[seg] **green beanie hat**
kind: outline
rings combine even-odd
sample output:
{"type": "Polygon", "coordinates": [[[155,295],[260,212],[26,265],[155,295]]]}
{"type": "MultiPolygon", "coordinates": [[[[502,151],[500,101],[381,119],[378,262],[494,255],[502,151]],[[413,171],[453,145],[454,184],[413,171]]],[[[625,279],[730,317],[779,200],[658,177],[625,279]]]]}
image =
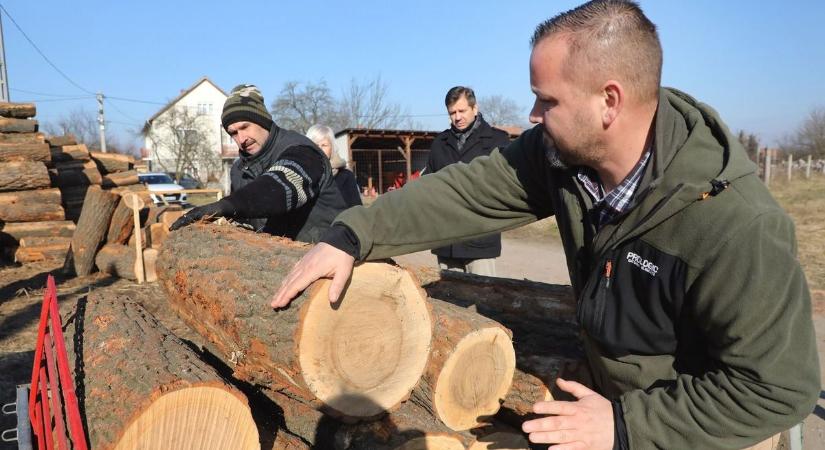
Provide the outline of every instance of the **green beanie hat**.
{"type": "Polygon", "coordinates": [[[266,108],[262,94],[256,86],[251,84],[240,84],[232,89],[231,93],[224,103],[221,119],[223,127],[227,129],[230,124],[242,121],[246,121],[254,123],[269,131],[272,127],[273,123],[272,117],[266,108]]]}

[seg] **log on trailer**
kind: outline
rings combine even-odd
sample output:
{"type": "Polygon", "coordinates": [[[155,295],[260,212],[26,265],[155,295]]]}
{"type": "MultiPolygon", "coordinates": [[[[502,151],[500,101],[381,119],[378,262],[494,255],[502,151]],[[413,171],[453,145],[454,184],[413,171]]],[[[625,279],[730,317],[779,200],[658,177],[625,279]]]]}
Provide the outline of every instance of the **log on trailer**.
{"type": "Polygon", "coordinates": [[[90,161],[90,155],[88,149],[84,144],[54,146],[53,143],[50,149],[52,163],[60,162],[81,161],[90,161]]]}
{"type": "Polygon", "coordinates": [[[52,185],[60,187],[95,185],[101,185],[103,180],[102,176],[97,167],[92,161],[68,161],[70,162],[55,163],[53,168],[49,169],[52,185]]]}
{"type": "Polygon", "coordinates": [[[480,426],[491,416],[497,412],[510,387],[516,364],[514,348],[508,331],[501,325],[468,309],[432,298],[434,325],[431,356],[420,383],[413,392],[411,399],[439,419],[451,430],[466,430],[480,426]]]}
{"type": "Polygon", "coordinates": [[[29,222],[52,221],[61,221],[65,219],[65,214],[61,202],[60,190],[56,188],[48,189],[8,192],[0,193],[0,222],[29,222]]]}
{"type": "Polygon", "coordinates": [[[44,163],[39,161],[20,161],[18,162],[0,162],[0,191],[30,190],[50,187],[50,180],[48,171],[44,163]]]}
{"type": "Polygon", "coordinates": [[[66,260],[65,269],[72,269],[77,276],[85,276],[90,274],[94,265],[94,258],[105,237],[112,214],[120,198],[119,195],[101,189],[97,186],[91,186],[88,190],[76,229],[72,239],[71,250],[66,260]]]}
{"type": "Polygon", "coordinates": [[[0,145],[21,144],[41,144],[46,143],[46,139],[43,133],[36,132],[34,133],[0,133],[0,145]]]}
{"type": "Polygon", "coordinates": [[[72,134],[65,134],[67,135],[55,136],[50,136],[44,140],[49,143],[49,145],[53,147],[57,147],[69,145],[74,145],[78,144],[76,137],[72,134]]]}
{"type": "Polygon", "coordinates": [[[158,277],[169,296],[170,304],[184,321],[217,347],[220,357],[232,366],[237,378],[299,399],[338,417],[373,418],[394,407],[407,398],[421,376],[428,357],[432,328],[426,297],[408,271],[385,264],[365,264],[357,267],[340,303],[332,307],[328,300],[329,280],[320,280],[295,299],[288,308],[273,311],[268,305],[272,295],[294,265],[309,249],[307,245],[227,226],[195,224],[171,233],[165,242],[157,263],[158,277]]]}
{"type": "Polygon", "coordinates": [[[80,300],[68,316],[64,337],[82,414],[87,428],[90,447],[96,449],[132,448],[221,449],[259,449],[258,432],[244,395],[221,378],[214,368],[205,363],[186,345],[130,298],[101,288],[80,300]]]}
{"type": "Polygon", "coordinates": [[[0,117],[24,119],[34,117],[36,114],[36,107],[34,103],[20,103],[0,102],[0,117]]]}
{"type": "Polygon", "coordinates": [[[133,170],[129,170],[127,171],[109,173],[103,176],[102,185],[106,188],[138,184],[139,180],[137,171],[133,170]]]}
{"type": "Polygon", "coordinates": [[[26,119],[10,118],[0,117],[0,133],[30,133],[38,131],[38,120],[26,119]]]}
{"type": "Polygon", "coordinates": [[[52,159],[48,144],[43,143],[13,142],[0,142],[0,162],[9,161],[37,161],[48,162],[52,159]]]}

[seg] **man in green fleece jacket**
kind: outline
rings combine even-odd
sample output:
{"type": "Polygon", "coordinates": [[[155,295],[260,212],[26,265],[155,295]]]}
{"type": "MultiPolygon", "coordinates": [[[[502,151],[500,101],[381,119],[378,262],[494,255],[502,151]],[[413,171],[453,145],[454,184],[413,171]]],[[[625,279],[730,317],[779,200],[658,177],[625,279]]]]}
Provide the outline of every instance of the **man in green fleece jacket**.
{"type": "Polygon", "coordinates": [[[797,259],[793,224],[761,183],[743,148],[711,108],[676,90],[660,88],[662,56],[656,29],[634,2],[618,0],[595,0],[540,24],[533,37],[530,64],[531,88],[537,97],[529,119],[537,124],[508,147],[465,165],[452,166],[379,198],[370,208],[356,207],[341,214],[324,238],[295,267],[271,302],[279,308],[319,277],[331,277],[330,301],[337,301],[356,261],[385,258],[487,235],[555,215],[561,233],[595,391],[569,380],[558,384],[578,400],[538,402],[533,409],[544,417],[523,424],[532,442],[557,443],[559,449],[662,448],[696,449],[749,447],[799,422],[812,410],[821,387],[807,284],[797,259]]]}

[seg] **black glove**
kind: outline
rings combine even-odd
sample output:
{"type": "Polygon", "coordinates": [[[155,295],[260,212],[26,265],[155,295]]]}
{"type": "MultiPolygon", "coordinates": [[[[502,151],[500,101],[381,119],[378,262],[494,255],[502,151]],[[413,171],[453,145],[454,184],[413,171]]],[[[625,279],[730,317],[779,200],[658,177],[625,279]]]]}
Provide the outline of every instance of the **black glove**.
{"type": "Polygon", "coordinates": [[[205,205],[193,208],[184,215],[179,218],[170,226],[169,230],[173,231],[193,223],[202,219],[207,219],[215,217],[220,217],[233,216],[235,212],[235,208],[225,199],[205,205]]]}

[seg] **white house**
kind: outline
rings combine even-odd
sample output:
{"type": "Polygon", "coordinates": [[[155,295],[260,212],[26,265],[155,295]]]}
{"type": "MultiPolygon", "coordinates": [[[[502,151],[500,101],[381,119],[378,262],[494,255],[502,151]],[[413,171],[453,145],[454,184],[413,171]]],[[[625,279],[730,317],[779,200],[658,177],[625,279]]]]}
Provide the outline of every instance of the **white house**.
{"type": "Polygon", "coordinates": [[[177,166],[174,162],[180,158],[181,151],[175,149],[181,142],[196,138],[201,149],[208,150],[209,158],[200,158],[193,171],[198,172],[191,174],[205,181],[220,182],[225,192],[228,191],[228,168],[238,155],[238,148],[222,127],[220,118],[223,105],[228,95],[207,77],[203,77],[187,89],[182,90],[180,94],[147,120],[143,130],[144,140],[143,158],[152,171],[172,172],[177,166]],[[208,159],[210,164],[204,163],[208,159]]]}

